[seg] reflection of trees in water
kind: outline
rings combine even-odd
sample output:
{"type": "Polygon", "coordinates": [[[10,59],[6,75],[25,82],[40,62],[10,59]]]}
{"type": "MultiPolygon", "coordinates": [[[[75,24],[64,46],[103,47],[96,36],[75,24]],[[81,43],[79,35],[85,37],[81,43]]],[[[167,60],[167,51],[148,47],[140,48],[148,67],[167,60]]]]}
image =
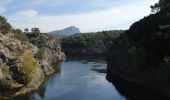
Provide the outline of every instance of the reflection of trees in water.
{"type": "Polygon", "coordinates": [[[108,73],[107,78],[107,80],[113,84],[119,93],[120,93],[123,97],[124,95],[127,100],[170,100],[168,99],[167,99],[160,95],[161,94],[154,93],[147,89],[141,86],[136,84],[137,83],[131,82],[124,80],[117,75],[109,75],[108,73]]]}

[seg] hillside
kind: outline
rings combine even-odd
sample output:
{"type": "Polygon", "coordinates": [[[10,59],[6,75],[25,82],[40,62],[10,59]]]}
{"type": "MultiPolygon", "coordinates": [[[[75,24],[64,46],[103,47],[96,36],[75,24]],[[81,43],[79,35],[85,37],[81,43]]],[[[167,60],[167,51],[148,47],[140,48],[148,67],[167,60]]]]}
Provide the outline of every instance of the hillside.
{"type": "Polygon", "coordinates": [[[126,31],[124,35],[117,39],[112,48],[109,50],[108,55],[108,77],[113,78],[111,77],[115,74],[119,75],[125,79],[133,81],[146,87],[152,90],[168,97],[170,93],[169,89],[170,69],[169,65],[170,65],[169,59],[170,55],[170,46],[169,48],[170,42],[170,13],[169,6],[170,2],[167,0],[159,0],[161,1],[155,5],[157,6],[152,6],[152,11],[157,11],[152,14],[148,16],[133,24],[128,31],[126,31]]]}
{"type": "Polygon", "coordinates": [[[67,56],[75,57],[76,55],[77,57],[84,56],[105,56],[105,55],[107,51],[113,43],[115,39],[119,37],[124,31],[120,30],[116,30],[112,31],[107,31],[92,33],[77,34],[67,37],[63,38],[62,41],[62,48],[66,55],[67,56]]]}

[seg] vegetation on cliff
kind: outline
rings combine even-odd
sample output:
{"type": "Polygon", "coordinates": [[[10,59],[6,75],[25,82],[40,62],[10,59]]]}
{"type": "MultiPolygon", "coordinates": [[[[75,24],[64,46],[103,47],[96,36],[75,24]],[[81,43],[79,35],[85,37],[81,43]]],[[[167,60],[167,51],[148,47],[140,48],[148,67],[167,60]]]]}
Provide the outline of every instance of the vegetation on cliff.
{"type": "MultiPolygon", "coordinates": [[[[13,95],[25,94],[24,93],[30,92],[33,90],[37,89],[45,79],[45,77],[55,72],[56,70],[55,66],[53,65],[57,65],[59,61],[65,60],[64,59],[64,55],[61,51],[61,47],[59,39],[55,37],[52,37],[46,34],[40,33],[40,32],[39,28],[32,28],[30,33],[28,29],[23,30],[26,32],[23,32],[19,29],[13,29],[11,26],[4,17],[0,16],[0,91],[6,90],[17,89],[19,90],[13,95]]],[[[0,92],[0,95],[4,95],[2,94],[6,92],[0,92]]]]}
{"type": "Polygon", "coordinates": [[[166,61],[163,61],[167,58],[168,59],[170,55],[170,47],[169,49],[170,37],[169,33],[170,31],[170,10],[169,12],[170,7],[168,5],[170,4],[168,0],[159,0],[161,1],[157,4],[161,6],[160,7],[156,9],[160,9],[156,14],[152,14],[149,16],[143,19],[138,22],[134,23],[131,27],[126,33],[125,35],[131,40],[132,40],[132,44],[137,48],[140,48],[144,54],[146,63],[156,67],[161,65],[160,64],[162,63],[166,61]],[[165,2],[167,3],[164,3],[165,2]]]}
{"type": "Polygon", "coordinates": [[[1,16],[0,17],[0,32],[4,34],[8,33],[12,28],[12,26],[8,23],[6,18],[1,16]]]}
{"type": "Polygon", "coordinates": [[[118,38],[111,49],[109,50],[108,55],[108,74],[111,73],[117,73],[122,76],[141,84],[143,84],[150,89],[155,90],[160,93],[167,96],[169,95],[168,89],[170,88],[169,84],[170,74],[169,75],[170,69],[170,46],[169,48],[170,42],[170,5],[170,1],[168,0],[161,0],[153,6],[151,6],[153,13],[147,17],[144,18],[139,21],[134,23],[130,28],[130,29],[125,32],[125,34],[118,38]]]}

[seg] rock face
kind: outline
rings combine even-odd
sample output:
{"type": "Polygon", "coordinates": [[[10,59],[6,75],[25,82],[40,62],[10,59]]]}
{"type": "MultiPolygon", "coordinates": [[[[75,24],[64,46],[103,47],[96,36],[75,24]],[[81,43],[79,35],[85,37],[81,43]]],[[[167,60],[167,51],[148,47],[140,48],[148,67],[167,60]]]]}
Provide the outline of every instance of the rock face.
{"type": "Polygon", "coordinates": [[[70,26],[70,27],[64,29],[51,32],[51,34],[56,35],[67,36],[72,35],[76,33],[81,33],[81,31],[79,30],[80,29],[74,26],[70,26]]]}
{"type": "MultiPolygon", "coordinates": [[[[32,38],[33,37],[28,37],[28,41],[24,42],[24,43],[19,40],[16,38],[14,33],[2,34],[0,32],[0,89],[1,91],[5,89],[6,90],[16,89],[19,90],[11,95],[20,95],[35,90],[42,84],[46,77],[57,71],[58,64],[65,59],[65,55],[61,52],[61,48],[59,39],[55,38],[49,36],[44,34],[40,34],[39,36],[32,38]]],[[[0,95],[3,95],[3,93],[1,94],[0,92],[0,95]]]]}

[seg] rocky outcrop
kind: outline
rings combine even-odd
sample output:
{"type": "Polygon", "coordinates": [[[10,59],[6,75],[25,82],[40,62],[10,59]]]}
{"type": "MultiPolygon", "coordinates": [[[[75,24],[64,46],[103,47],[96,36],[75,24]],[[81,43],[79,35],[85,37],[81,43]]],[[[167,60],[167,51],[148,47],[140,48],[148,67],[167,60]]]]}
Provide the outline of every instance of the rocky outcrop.
{"type": "MultiPolygon", "coordinates": [[[[0,91],[7,90],[11,91],[15,90],[15,92],[9,94],[5,92],[0,92],[0,95],[4,95],[4,93],[8,95],[19,95],[27,93],[32,91],[38,89],[38,88],[48,76],[52,74],[58,70],[58,64],[65,59],[65,55],[61,51],[60,41],[56,38],[43,34],[41,34],[41,36],[34,37],[35,41],[37,45],[30,41],[22,42],[16,38],[14,33],[2,34],[0,32],[0,91]],[[37,42],[41,41],[41,43],[37,42]]],[[[31,39],[31,37],[27,37],[30,38],[27,40],[31,39]]]]}

